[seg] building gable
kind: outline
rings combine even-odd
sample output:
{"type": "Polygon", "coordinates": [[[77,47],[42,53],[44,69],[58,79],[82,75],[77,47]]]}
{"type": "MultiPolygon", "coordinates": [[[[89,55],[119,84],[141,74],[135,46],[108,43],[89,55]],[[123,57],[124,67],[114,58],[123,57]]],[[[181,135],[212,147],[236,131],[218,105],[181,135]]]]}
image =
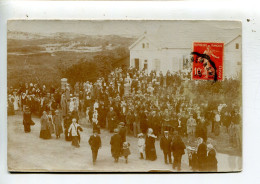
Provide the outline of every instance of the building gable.
{"type": "Polygon", "coordinates": [[[145,50],[150,49],[157,49],[159,48],[157,44],[152,41],[145,35],[147,34],[145,34],[142,36],[132,44],[129,48],[129,50],[138,50],[147,49],[145,50]]]}

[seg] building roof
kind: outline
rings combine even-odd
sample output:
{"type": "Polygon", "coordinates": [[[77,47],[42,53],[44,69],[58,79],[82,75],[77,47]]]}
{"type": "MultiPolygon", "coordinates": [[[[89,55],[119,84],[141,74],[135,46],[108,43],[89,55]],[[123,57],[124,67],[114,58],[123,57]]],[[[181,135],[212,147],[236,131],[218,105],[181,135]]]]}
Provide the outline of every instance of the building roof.
{"type": "Polygon", "coordinates": [[[214,42],[223,42],[227,44],[231,42],[238,37],[241,36],[241,28],[230,28],[228,22],[225,26],[221,26],[214,22],[214,24],[209,21],[206,21],[197,25],[195,21],[186,25],[185,22],[179,26],[169,29],[166,27],[161,27],[153,33],[145,33],[139,37],[139,39],[128,48],[131,49],[142,40],[145,38],[149,40],[151,43],[155,44],[158,48],[165,49],[188,49],[192,48],[192,43],[195,41],[207,42],[205,41],[214,42]]]}

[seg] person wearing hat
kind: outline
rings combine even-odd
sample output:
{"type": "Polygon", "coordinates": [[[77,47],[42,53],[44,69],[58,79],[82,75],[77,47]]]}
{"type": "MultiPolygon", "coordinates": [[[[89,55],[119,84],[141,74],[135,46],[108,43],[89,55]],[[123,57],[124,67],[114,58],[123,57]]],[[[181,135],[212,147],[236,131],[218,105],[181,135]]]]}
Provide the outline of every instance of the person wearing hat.
{"type": "Polygon", "coordinates": [[[197,124],[195,119],[194,119],[192,114],[191,114],[189,119],[187,121],[187,134],[189,139],[194,137],[195,136],[195,132],[197,124]]]}
{"type": "Polygon", "coordinates": [[[40,120],[41,124],[40,138],[45,139],[50,139],[51,137],[50,128],[48,122],[48,116],[46,111],[43,111],[43,115],[42,115],[40,120]]]}
{"type": "Polygon", "coordinates": [[[94,110],[92,121],[93,125],[93,132],[95,131],[99,132],[97,133],[100,134],[100,125],[98,119],[98,111],[96,110],[94,110]]]}
{"type": "Polygon", "coordinates": [[[126,132],[125,123],[124,122],[120,122],[119,125],[119,135],[121,136],[122,142],[125,142],[126,140],[126,132]]]}
{"type": "Polygon", "coordinates": [[[157,159],[156,151],[155,146],[155,141],[157,137],[157,135],[156,137],[153,133],[153,130],[150,128],[148,128],[148,131],[146,136],[145,145],[146,145],[145,148],[146,160],[150,160],[153,161],[157,159]]]}
{"type": "Polygon", "coordinates": [[[180,136],[179,134],[178,136],[178,131],[175,131],[174,133],[175,135],[172,141],[171,148],[172,153],[173,151],[174,163],[173,161],[173,166],[172,166],[174,170],[177,166],[177,171],[180,171],[181,169],[181,163],[182,155],[186,153],[185,152],[186,147],[180,136]]]}
{"type": "Polygon", "coordinates": [[[218,162],[216,156],[216,151],[213,146],[212,144],[208,144],[207,147],[208,150],[206,170],[208,172],[217,172],[217,166],[218,162]]]}
{"type": "Polygon", "coordinates": [[[80,146],[80,135],[79,130],[82,131],[83,131],[83,130],[79,124],[78,125],[77,120],[78,119],[74,118],[72,119],[72,123],[69,128],[68,132],[68,136],[71,135],[72,137],[72,145],[76,147],[77,148],[81,147],[80,146]]]}
{"type": "Polygon", "coordinates": [[[204,116],[203,118],[202,116],[199,122],[196,127],[196,137],[200,137],[203,138],[204,141],[207,142],[207,136],[208,138],[207,133],[207,128],[205,120],[204,116]]]}
{"type": "Polygon", "coordinates": [[[128,163],[128,157],[131,153],[129,147],[130,147],[130,143],[127,142],[123,142],[122,149],[122,157],[123,155],[125,159],[125,163],[128,163]]]}
{"type": "Polygon", "coordinates": [[[171,154],[171,144],[172,140],[169,136],[169,132],[168,131],[164,131],[164,136],[161,138],[160,143],[160,147],[162,151],[163,151],[165,164],[168,164],[167,157],[168,157],[170,165],[172,163],[171,154]]]}
{"type": "Polygon", "coordinates": [[[63,124],[64,123],[63,125],[64,129],[65,140],[67,141],[71,141],[71,137],[72,138],[68,133],[69,133],[68,130],[72,122],[72,119],[71,112],[67,112],[69,113],[65,116],[64,120],[63,124]]]}
{"type": "Polygon", "coordinates": [[[15,114],[14,107],[14,98],[10,93],[8,96],[8,115],[14,115],[15,114]]]}
{"type": "Polygon", "coordinates": [[[204,138],[199,137],[198,140],[197,158],[198,160],[198,170],[201,171],[206,171],[207,154],[207,146],[204,140],[202,139],[204,138]]]}
{"type": "Polygon", "coordinates": [[[67,114],[67,101],[65,95],[65,94],[64,92],[61,96],[60,104],[62,111],[62,115],[64,119],[67,114]]]}
{"type": "Polygon", "coordinates": [[[119,130],[118,129],[114,129],[114,135],[112,135],[110,142],[111,148],[111,152],[113,159],[114,157],[114,162],[116,162],[117,163],[121,152],[122,144],[123,143],[122,140],[121,136],[118,134],[119,130]]]}
{"type": "Polygon", "coordinates": [[[101,139],[99,135],[98,134],[97,130],[94,130],[93,135],[90,136],[89,141],[88,141],[90,146],[91,146],[92,153],[93,165],[95,165],[98,153],[98,151],[101,147],[101,139]]]}
{"type": "Polygon", "coordinates": [[[60,134],[63,133],[62,124],[62,119],[61,115],[62,116],[60,112],[58,111],[60,110],[56,110],[55,113],[55,115],[53,117],[53,121],[55,128],[55,132],[57,140],[59,137],[60,139],[60,134]]]}
{"type": "Polygon", "coordinates": [[[27,107],[26,105],[25,110],[23,114],[23,118],[24,132],[27,133],[31,132],[31,127],[29,126],[34,125],[34,123],[31,118],[31,112],[28,106],[27,107]]]}
{"type": "Polygon", "coordinates": [[[110,107],[110,110],[107,115],[108,128],[110,132],[111,133],[112,133],[115,127],[116,119],[117,116],[113,108],[114,107],[110,107]]]}

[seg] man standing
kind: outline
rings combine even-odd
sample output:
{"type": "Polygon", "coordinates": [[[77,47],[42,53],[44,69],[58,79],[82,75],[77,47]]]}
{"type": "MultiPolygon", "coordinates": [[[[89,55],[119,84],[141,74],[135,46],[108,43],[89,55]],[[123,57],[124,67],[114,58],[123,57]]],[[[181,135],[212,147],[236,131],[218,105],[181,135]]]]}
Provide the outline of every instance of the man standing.
{"type": "Polygon", "coordinates": [[[197,137],[201,137],[206,143],[207,141],[207,129],[205,121],[205,118],[203,117],[201,117],[200,121],[197,126],[196,131],[197,137]]]}
{"type": "Polygon", "coordinates": [[[112,158],[113,156],[115,160],[113,160],[117,163],[119,158],[122,146],[122,140],[120,135],[118,134],[119,130],[117,129],[114,130],[114,134],[111,138],[110,145],[111,143],[111,150],[112,158]]]}
{"type": "Polygon", "coordinates": [[[95,165],[98,153],[98,151],[101,147],[101,139],[99,135],[98,134],[97,130],[96,130],[92,133],[94,134],[90,136],[89,141],[88,141],[90,146],[91,146],[92,153],[93,165],[95,165]]]}
{"type": "Polygon", "coordinates": [[[192,114],[189,119],[187,121],[187,130],[188,138],[193,137],[194,137],[197,123],[196,124],[196,120],[192,117],[194,116],[192,114]]]}
{"type": "Polygon", "coordinates": [[[170,165],[172,163],[171,154],[171,139],[168,134],[168,131],[164,131],[164,136],[161,138],[160,143],[160,147],[162,151],[163,149],[164,157],[165,164],[168,164],[167,157],[168,157],[170,165]]]}
{"type": "Polygon", "coordinates": [[[178,136],[178,132],[175,132],[175,136],[172,142],[171,149],[171,150],[173,153],[174,161],[173,165],[173,169],[175,169],[177,166],[177,171],[180,171],[181,169],[181,162],[182,156],[185,152],[184,151],[186,147],[180,136],[179,134],[178,136]]]}
{"type": "Polygon", "coordinates": [[[122,142],[122,143],[126,141],[126,129],[124,125],[125,125],[124,122],[120,122],[119,125],[119,135],[121,136],[122,142]]]}
{"type": "Polygon", "coordinates": [[[28,106],[26,106],[23,114],[23,118],[24,132],[27,133],[31,132],[31,127],[29,126],[34,125],[34,123],[31,118],[31,112],[28,106]]]}
{"type": "Polygon", "coordinates": [[[108,127],[108,128],[110,132],[111,133],[112,133],[115,127],[116,118],[116,114],[113,108],[114,107],[110,107],[110,110],[107,115],[108,127]]]}
{"type": "Polygon", "coordinates": [[[206,168],[207,164],[206,166],[207,156],[207,146],[204,140],[202,140],[204,139],[199,137],[198,140],[197,159],[198,157],[198,170],[201,171],[206,171],[206,168]]]}

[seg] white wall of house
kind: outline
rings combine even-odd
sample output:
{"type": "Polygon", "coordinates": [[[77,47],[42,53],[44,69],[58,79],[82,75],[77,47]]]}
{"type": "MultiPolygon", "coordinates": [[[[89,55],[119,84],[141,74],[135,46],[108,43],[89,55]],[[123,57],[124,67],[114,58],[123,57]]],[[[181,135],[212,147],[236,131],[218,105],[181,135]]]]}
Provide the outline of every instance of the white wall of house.
{"type": "MultiPolygon", "coordinates": [[[[179,70],[183,70],[183,58],[191,54],[192,48],[175,48],[161,49],[159,44],[153,43],[144,36],[140,41],[130,48],[130,66],[135,67],[135,59],[139,59],[139,68],[141,71],[144,67],[144,64],[147,63],[147,71],[150,72],[151,70],[162,71],[164,75],[169,69],[171,73],[172,72],[178,72],[179,70]]],[[[228,78],[232,77],[236,77],[241,70],[241,35],[236,38],[224,46],[224,76],[228,78]],[[238,47],[235,45],[238,44],[238,47]]]]}
{"type": "Polygon", "coordinates": [[[130,66],[135,67],[135,59],[139,59],[139,68],[141,71],[144,67],[144,64],[147,63],[147,71],[150,72],[151,70],[162,71],[164,75],[169,70],[172,72],[176,72],[183,69],[182,68],[183,56],[189,55],[191,51],[191,49],[159,49],[158,45],[155,44],[149,41],[149,40],[145,38],[141,40],[140,41],[140,42],[130,49],[130,66]]]}
{"type": "Polygon", "coordinates": [[[232,41],[224,46],[224,76],[228,78],[232,77],[236,77],[241,72],[242,64],[242,40],[241,36],[239,36],[232,41]]]}

